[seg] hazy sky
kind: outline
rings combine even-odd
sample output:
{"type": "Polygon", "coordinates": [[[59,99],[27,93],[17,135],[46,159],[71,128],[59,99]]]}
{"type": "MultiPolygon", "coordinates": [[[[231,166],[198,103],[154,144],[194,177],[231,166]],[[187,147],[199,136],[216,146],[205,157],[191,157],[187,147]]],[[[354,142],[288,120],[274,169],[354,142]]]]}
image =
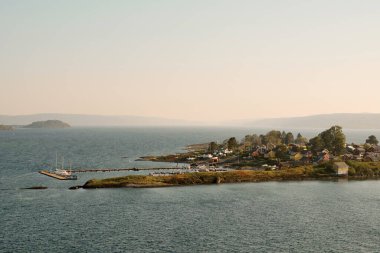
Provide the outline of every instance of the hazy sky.
{"type": "Polygon", "coordinates": [[[380,0],[264,0],[260,1],[216,0],[167,1],[153,0],[118,1],[74,0],[51,1],[17,0],[0,0],[0,114],[28,114],[45,112],[153,116],[194,120],[220,120],[296,116],[323,113],[350,112],[380,112],[380,0]]]}

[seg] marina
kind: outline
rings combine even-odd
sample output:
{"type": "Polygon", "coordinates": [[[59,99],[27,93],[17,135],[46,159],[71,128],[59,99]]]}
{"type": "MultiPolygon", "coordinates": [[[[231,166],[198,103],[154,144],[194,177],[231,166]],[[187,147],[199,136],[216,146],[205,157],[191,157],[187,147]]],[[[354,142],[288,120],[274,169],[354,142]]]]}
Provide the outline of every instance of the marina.
{"type": "Polygon", "coordinates": [[[65,175],[54,172],[51,172],[46,170],[43,170],[39,171],[39,173],[56,179],[61,180],[75,180],[77,179],[75,175],[65,175]]]}

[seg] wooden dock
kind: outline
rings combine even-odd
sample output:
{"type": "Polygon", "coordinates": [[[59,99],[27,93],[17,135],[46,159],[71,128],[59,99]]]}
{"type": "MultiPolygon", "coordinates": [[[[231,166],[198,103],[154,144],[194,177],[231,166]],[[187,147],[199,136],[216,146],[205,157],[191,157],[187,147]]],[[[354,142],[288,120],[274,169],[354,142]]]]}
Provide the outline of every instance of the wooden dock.
{"type": "Polygon", "coordinates": [[[84,173],[89,172],[87,173],[94,172],[109,172],[128,171],[139,171],[158,170],[168,170],[179,169],[183,169],[181,168],[177,168],[173,167],[175,168],[121,168],[113,169],[109,168],[93,169],[87,169],[69,170],[73,173],[84,173]]]}
{"type": "MultiPolygon", "coordinates": [[[[105,172],[110,172],[129,171],[144,171],[155,170],[153,171],[160,170],[171,170],[182,169],[180,168],[115,168],[117,169],[109,168],[103,168],[99,169],[86,169],[68,170],[68,171],[74,174],[75,173],[86,173],[105,172]]],[[[60,175],[46,170],[42,170],[38,173],[60,180],[70,180],[70,178],[66,176],[60,175]]]]}
{"type": "Polygon", "coordinates": [[[63,176],[50,172],[46,170],[43,170],[39,171],[39,173],[59,180],[68,180],[67,177],[63,176]]]}

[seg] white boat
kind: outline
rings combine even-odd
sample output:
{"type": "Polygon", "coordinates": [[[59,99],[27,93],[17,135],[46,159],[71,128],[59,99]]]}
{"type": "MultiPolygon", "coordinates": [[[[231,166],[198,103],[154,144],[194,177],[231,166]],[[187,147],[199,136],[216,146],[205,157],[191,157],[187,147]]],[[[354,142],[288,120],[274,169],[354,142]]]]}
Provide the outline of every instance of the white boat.
{"type": "Polygon", "coordinates": [[[62,165],[60,170],[58,167],[58,158],[56,153],[56,168],[54,172],[53,173],[57,175],[65,177],[65,179],[70,180],[77,180],[77,176],[72,174],[71,169],[71,164],[70,166],[70,170],[68,170],[64,169],[64,157],[62,157],[62,165]]]}
{"type": "Polygon", "coordinates": [[[71,171],[70,171],[63,169],[56,169],[54,173],[59,175],[66,176],[70,176],[72,175],[71,171]]]}

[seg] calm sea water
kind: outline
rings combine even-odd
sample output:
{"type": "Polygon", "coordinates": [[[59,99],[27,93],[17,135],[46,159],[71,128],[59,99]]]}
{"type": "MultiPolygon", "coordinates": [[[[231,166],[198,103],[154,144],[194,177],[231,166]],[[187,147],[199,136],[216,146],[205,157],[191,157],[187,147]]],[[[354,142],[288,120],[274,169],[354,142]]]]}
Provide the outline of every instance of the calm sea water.
{"type": "MultiPolygon", "coordinates": [[[[136,158],[143,155],[179,152],[186,144],[221,140],[233,136],[241,138],[247,133],[265,133],[268,129],[221,128],[217,129],[199,128],[73,128],[58,130],[24,129],[13,132],[0,132],[0,252],[380,252],[380,221],[378,217],[380,206],[380,181],[344,182],[311,182],[261,183],[146,189],[106,189],[69,191],[67,187],[83,183],[89,179],[131,174],[139,172],[97,173],[79,174],[79,181],[60,181],[38,174],[38,170],[54,165],[56,152],[72,163],[74,168],[112,168],[170,166],[162,163],[134,162],[136,158]],[[19,189],[38,185],[48,185],[49,189],[40,191],[19,189]]],[[[345,130],[349,142],[363,142],[370,133],[380,136],[380,131],[370,130],[351,131],[345,130]]],[[[318,130],[299,130],[305,135],[311,138],[318,130]]]]}

